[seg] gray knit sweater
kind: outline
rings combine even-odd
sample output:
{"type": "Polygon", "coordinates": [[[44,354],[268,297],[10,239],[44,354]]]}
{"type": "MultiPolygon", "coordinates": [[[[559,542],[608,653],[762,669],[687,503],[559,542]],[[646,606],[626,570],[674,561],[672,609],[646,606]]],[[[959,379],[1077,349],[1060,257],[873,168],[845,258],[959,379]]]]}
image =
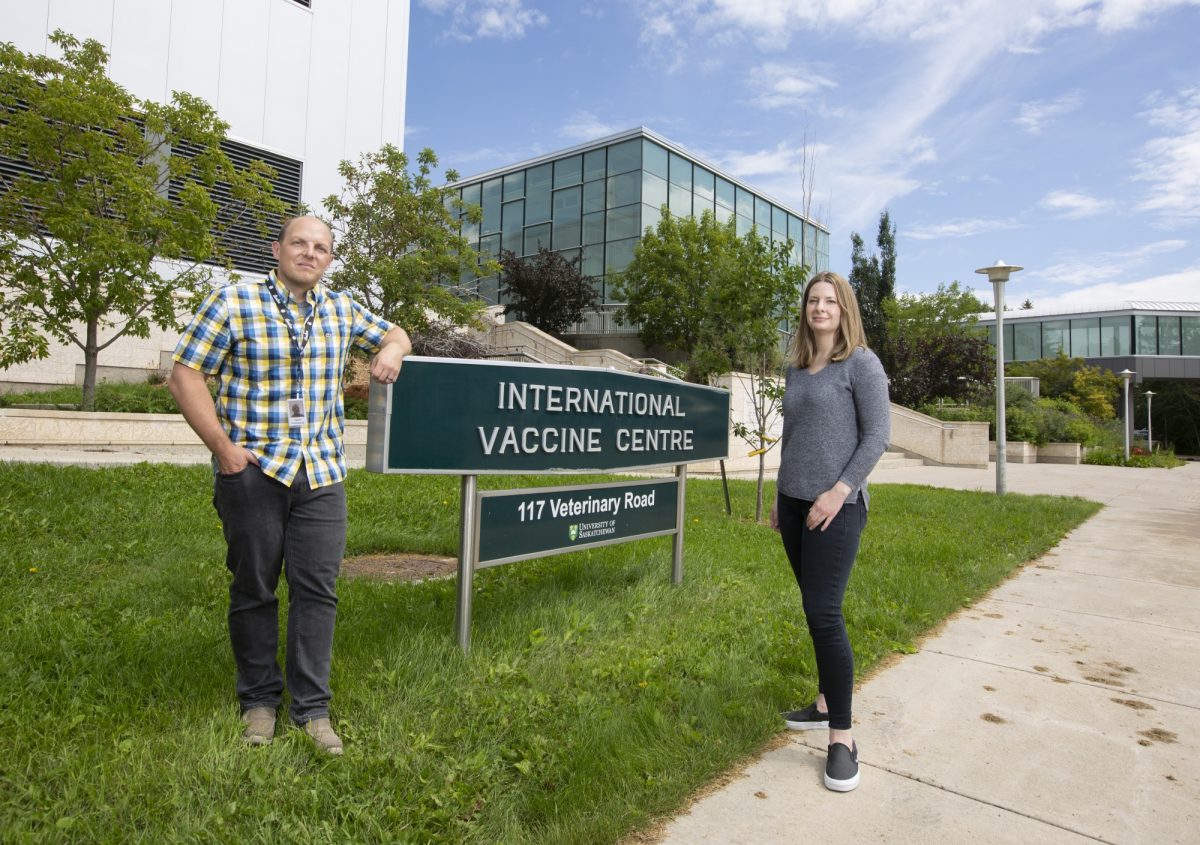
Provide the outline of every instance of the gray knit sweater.
{"type": "Polygon", "coordinates": [[[890,409],[887,378],[877,355],[861,346],[845,360],[828,364],[816,374],[789,366],[783,403],[783,427],[777,489],[786,495],[810,502],[841,480],[851,488],[846,503],[855,503],[861,493],[864,504],[869,504],[865,480],[887,447],[890,439],[890,409]]]}

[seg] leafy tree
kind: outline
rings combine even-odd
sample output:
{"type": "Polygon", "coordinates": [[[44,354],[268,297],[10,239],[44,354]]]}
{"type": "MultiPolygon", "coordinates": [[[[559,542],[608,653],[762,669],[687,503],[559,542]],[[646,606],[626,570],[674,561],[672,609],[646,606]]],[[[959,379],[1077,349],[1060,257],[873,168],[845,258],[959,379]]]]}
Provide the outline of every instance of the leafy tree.
{"type": "MultiPolygon", "coordinates": [[[[1155,441],[1171,444],[1177,453],[1191,455],[1200,455],[1200,386],[1194,382],[1159,380],[1147,380],[1142,387],[1155,392],[1152,409],[1154,418],[1153,431],[1155,441]]],[[[1144,416],[1145,396],[1139,394],[1138,399],[1144,416]]]]}
{"type": "Polygon", "coordinates": [[[501,257],[501,293],[513,300],[505,306],[505,315],[512,314],[517,318],[553,335],[558,336],[581,319],[584,311],[594,306],[598,298],[594,279],[580,272],[580,255],[569,261],[560,253],[541,247],[536,255],[524,260],[510,250],[503,251],[501,257]]]}
{"type": "MultiPolygon", "coordinates": [[[[480,207],[462,205],[454,188],[434,185],[430,177],[439,160],[428,147],[418,154],[416,173],[410,172],[408,156],[394,145],[386,144],[380,150],[362,155],[357,163],[342,160],[338,171],[346,182],[340,195],[331,195],[324,200],[335,234],[336,267],[330,274],[330,284],[356,294],[371,311],[416,333],[436,319],[456,326],[477,324],[483,304],[460,282],[499,271],[494,261],[482,261],[461,232],[461,225],[481,222],[480,207]]],[[[459,178],[453,169],[443,174],[449,183],[459,178]]]]}
{"type": "Polygon", "coordinates": [[[721,225],[709,211],[699,217],[675,217],[665,211],[654,231],[647,231],[636,246],[633,260],[616,282],[617,295],[625,302],[619,317],[626,323],[640,325],[640,336],[647,345],[661,345],[687,356],[687,380],[706,384],[712,375],[733,369],[754,367],[756,361],[771,360],[768,352],[779,344],[778,321],[794,314],[805,269],[787,265],[791,242],[771,244],[752,232],[739,239],[732,221],[721,225]]]}
{"type": "Polygon", "coordinates": [[[876,240],[880,255],[872,253],[868,256],[862,238],[856,233],[851,234],[852,248],[850,282],[858,300],[869,345],[877,350],[886,350],[888,325],[884,307],[886,302],[894,298],[896,275],[895,227],[890,218],[889,212],[885,209],[881,214],[876,240]]]}
{"type": "Polygon", "coordinates": [[[734,434],[752,447],[749,457],[758,456],[755,520],[761,522],[762,518],[766,454],[778,444],[778,438],[772,433],[782,418],[782,401],[785,389],[784,381],[771,371],[770,365],[763,360],[758,366],[750,368],[750,391],[753,402],[753,415],[752,425],[742,422],[733,423],[734,434]]]}
{"type": "Polygon", "coordinates": [[[994,375],[994,356],[985,331],[977,325],[977,315],[987,308],[969,291],[954,282],[948,286],[940,285],[934,294],[906,295],[886,301],[883,306],[887,324],[885,357],[889,362],[890,391],[893,402],[914,408],[939,397],[964,398],[974,386],[987,383],[994,375]]]}
{"type": "Polygon", "coordinates": [[[1054,358],[1045,358],[1033,361],[1013,362],[1006,366],[1007,375],[1037,377],[1041,394],[1049,398],[1061,398],[1066,399],[1090,415],[1102,419],[1115,419],[1115,408],[1122,389],[1121,379],[1113,373],[1099,368],[1086,365],[1082,358],[1069,358],[1061,349],[1054,358]]]}
{"type": "Polygon", "coordinates": [[[83,410],[94,409],[98,354],[125,335],[147,338],[151,325],[164,328],[178,326],[179,293],[197,293],[211,280],[214,264],[227,264],[219,244],[224,229],[250,216],[266,234],[265,217],[282,215],[286,209],[270,192],[271,169],[260,163],[239,171],[220,148],[228,127],[202,99],[176,91],[167,105],[137,99],[107,75],[108,54],[97,40],[81,41],[59,30],[49,40],[62,51],[62,58],[22,53],[9,43],[0,43],[0,157],[23,164],[20,175],[0,180],[0,369],[47,356],[50,339],[79,347],[84,353],[83,410]],[[220,210],[209,191],[222,182],[233,202],[220,210]],[[171,154],[182,146],[188,155],[171,154]]]}

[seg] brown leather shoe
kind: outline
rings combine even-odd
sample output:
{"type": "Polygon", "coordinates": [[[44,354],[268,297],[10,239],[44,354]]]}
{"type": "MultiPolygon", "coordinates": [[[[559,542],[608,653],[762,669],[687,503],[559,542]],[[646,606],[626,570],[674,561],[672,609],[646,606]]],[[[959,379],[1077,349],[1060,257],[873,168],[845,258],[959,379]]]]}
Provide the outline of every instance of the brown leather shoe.
{"type": "Polygon", "coordinates": [[[312,739],[319,750],[332,755],[341,755],[343,751],[343,743],[339,737],[332,729],[329,718],[315,718],[303,724],[303,731],[312,739]]]}
{"type": "Polygon", "coordinates": [[[269,745],[272,741],[274,736],[276,723],[276,713],[272,708],[259,707],[250,709],[242,713],[241,719],[245,726],[242,737],[245,742],[252,745],[269,745]]]}

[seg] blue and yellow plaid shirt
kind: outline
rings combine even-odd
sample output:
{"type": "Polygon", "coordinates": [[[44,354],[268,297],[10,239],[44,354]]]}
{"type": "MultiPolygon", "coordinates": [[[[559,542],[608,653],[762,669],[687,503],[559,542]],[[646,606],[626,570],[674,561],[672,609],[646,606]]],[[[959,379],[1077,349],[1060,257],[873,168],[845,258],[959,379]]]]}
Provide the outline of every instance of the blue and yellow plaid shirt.
{"type": "Polygon", "coordinates": [[[295,346],[268,285],[288,295],[272,274],[267,280],[226,285],[208,295],[181,338],[173,356],[175,361],[218,379],[216,412],[232,441],[257,455],[263,472],[289,486],[305,465],[312,488],[338,483],[346,474],[342,436],[344,428],[343,373],[352,346],[371,354],[377,352],[392,324],[369,313],[347,293],[330,290],[320,283],[308,293],[305,304],[287,298],[298,333],[311,309],[316,309],[309,339],[297,360],[295,346]],[[301,425],[288,425],[288,398],[304,398],[307,420],[301,425]]]}

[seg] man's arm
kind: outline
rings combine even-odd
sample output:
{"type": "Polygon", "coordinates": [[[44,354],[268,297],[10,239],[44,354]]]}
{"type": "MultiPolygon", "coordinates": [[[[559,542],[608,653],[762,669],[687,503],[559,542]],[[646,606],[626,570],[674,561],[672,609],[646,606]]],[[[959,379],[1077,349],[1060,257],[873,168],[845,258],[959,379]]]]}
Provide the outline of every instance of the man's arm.
{"type": "Polygon", "coordinates": [[[370,367],[370,375],[384,384],[394,382],[400,371],[402,363],[404,357],[411,353],[412,345],[409,337],[404,329],[394,325],[385,335],[379,351],[372,359],[370,367]]]}
{"type": "Polygon", "coordinates": [[[205,383],[205,377],[202,373],[176,361],[168,379],[168,386],[184,418],[216,458],[221,474],[231,474],[241,471],[249,462],[258,463],[256,456],[247,450],[234,444],[220,424],[212,397],[205,383]]]}

